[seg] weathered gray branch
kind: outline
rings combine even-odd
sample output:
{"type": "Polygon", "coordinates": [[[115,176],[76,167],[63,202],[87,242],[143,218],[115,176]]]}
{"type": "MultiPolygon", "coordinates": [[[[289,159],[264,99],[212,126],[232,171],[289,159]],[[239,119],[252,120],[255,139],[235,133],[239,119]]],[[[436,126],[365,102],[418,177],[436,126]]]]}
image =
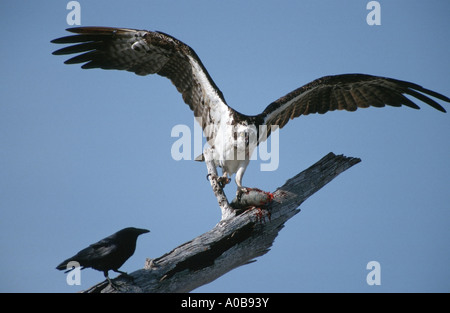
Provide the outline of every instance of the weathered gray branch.
{"type": "Polygon", "coordinates": [[[230,210],[227,199],[217,198],[222,209],[222,219],[214,228],[192,240],[183,244],[158,258],[146,261],[145,267],[130,274],[133,280],[122,275],[113,280],[120,287],[116,291],[106,282],[100,283],[83,292],[188,292],[212,281],[233,269],[242,265],[254,262],[255,258],[268,252],[280,230],[284,227],[285,222],[300,211],[298,208],[300,204],[345,170],[360,162],[360,159],[330,153],[314,165],[290,179],[281,187],[274,192],[274,199],[266,208],[270,215],[262,222],[255,207],[235,216],[230,210]]]}

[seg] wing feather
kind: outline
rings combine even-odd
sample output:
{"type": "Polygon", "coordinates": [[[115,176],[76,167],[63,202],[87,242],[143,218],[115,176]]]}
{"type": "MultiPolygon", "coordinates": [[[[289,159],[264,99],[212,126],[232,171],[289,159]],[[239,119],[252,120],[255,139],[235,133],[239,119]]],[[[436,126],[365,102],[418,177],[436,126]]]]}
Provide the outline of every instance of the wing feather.
{"type": "Polygon", "coordinates": [[[315,113],[323,114],[329,111],[340,110],[354,111],[360,108],[366,108],[370,106],[379,107],[383,107],[386,105],[398,107],[404,105],[415,109],[419,109],[418,105],[405,96],[411,96],[442,112],[447,112],[442,106],[430,97],[430,96],[450,103],[450,98],[413,83],[389,78],[360,74],[342,74],[344,75],[327,76],[317,79],[306,85],[291,92],[272,103],[260,114],[253,118],[260,120],[262,124],[269,126],[275,125],[281,128],[285,126],[289,120],[304,115],[315,113]]]}
{"type": "MultiPolygon", "coordinates": [[[[201,121],[203,128],[212,123],[215,117],[219,118],[225,114],[239,114],[227,105],[222,93],[215,84],[195,52],[189,46],[169,35],[159,32],[120,28],[96,27],[77,27],[66,30],[76,34],[51,41],[58,44],[75,44],[52,52],[56,55],[79,54],[67,60],[66,64],[84,63],[81,68],[88,69],[95,68],[125,70],[141,75],[157,74],[170,79],[182,96],[183,100],[193,111],[197,119],[201,121]]],[[[210,138],[215,135],[213,131],[205,135],[210,138]]]]}

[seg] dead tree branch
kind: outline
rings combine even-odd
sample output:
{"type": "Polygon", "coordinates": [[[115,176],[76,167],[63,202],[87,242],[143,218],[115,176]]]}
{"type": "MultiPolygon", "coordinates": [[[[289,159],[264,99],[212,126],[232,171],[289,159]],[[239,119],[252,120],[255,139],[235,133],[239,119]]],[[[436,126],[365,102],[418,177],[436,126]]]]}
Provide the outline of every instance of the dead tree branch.
{"type": "MultiPolygon", "coordinates": [[[[235,268],[255,261],[255,258],[268,252],[279,232],[284,226],[285,222],[300,211],[299,206],[310,196],[347,169],[360,162],[360,159],[329,153],[318,162],[289,180],[275,191],[273,201],[265,208],[270,214],[270,221],[267,217],[264,223],[259,220],[256,208],[247,210],[241,214],[235,215],[231,210],[224,194],[216,188],[215,193],[222,210],[222,220],[211,230],[185,243],[156,259],[147,259],[145,267],[130,274],[134,279],[122,275],[114,279],[114,283],[119,286],[118,290],[113,289],[106,281],[98,284],[85,291],[89,293],[96,292],[189,292],[216,279],[235,268]]],[[[211,168],[207,164],[209,174],[211,168]]]]}

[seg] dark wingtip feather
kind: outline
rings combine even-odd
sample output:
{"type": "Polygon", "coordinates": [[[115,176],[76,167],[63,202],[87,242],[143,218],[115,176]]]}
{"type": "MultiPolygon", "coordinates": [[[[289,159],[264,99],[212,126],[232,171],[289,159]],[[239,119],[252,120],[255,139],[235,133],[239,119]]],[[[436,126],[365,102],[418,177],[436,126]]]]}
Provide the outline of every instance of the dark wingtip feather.
{"type": "Polygon", "coordinates": [[[76,33],[80,33],[82,29],[86,28],[84,27],[72,27],[70,28],[66,28],[65,30],[69,32],[76,33]]]}
{"type": "Polygon", "coordinates": [[[106,40],[110,38],[110,35],[104,34],[78,34],[80,35],[75,35],[67,36],[55,39],[51,41],[51,43],[58,44],[65,44],[82,43],[86,43],[94,41],[98,41],[97,42],[106,40]]]}
{"type": "MultiPolygon", "coordinates": [[[[446,110],[438,103],[432,99],[427,96],[430,96],[446,102],[450,102],[450,98],[447,97],[439,93],[429,89],[427,89],[417,84],[405,81],[387,78],[389,79],[387,80],[397,83],[408,89],[405,93],[410,95],[426,103],[432,107],[446,114],[446,110]]],[[[407,104],[406,105],[413,107],[407,104]]]]}
{"type": "Polygon", "coordinates": [[[90,51],[93,50],[100,49],[103,44],[102,42],[85,42],[87,43],[83,43],[66,47],[55,51],[52,53],[55,55],[64,55],[77,53],[90,51]]]}
{"type": "Polygon", "coordinates": [[[55,44],[59,44],[72,43],[72,38],[76,37],[78,36],[64,36],[66,37],[62,37],[51,40],[50,42],[55,44]]]}
{"type": "Polygon", "coordinates": [[[438,105],[439,106],[432,106],[435,108],[440,111],[444,113],[448,113],[447,112],[442,106],[438,105]]]}
{"type": "Polygon", "coordinates": [[[99,62],[95,61],[91,61],[87,63],[82,65],[81,68],[83,69],[87,69],[100,68],[101,66],[101,64],[99,62]]]}
{"type": "MultiPolygon", "coordinates": [[[[414,97],[415,97],[425,103],[426,103],[432,107],[444,113],[446,113],[446,110],[438,103],[432,99],[421,93],[415,90],[409,89],[406,93],[414,97]]],[[[424,92],[428,95],[430,95],[430,91],[429,93],[427,89],[422,88],[422,90],[418,89],[422,92],[424,92]]],[[[432,92],[435,94],[438,94],[434,92],[432,92]]],[[[441,96],[445,98],[442,94],[441,96]]],[[[441,98],[440,98],[441,100],[443,99],[441,98]]]]}
{"type": "Polygon", "coordinates": [[[81,34],[89,32],[92,32],[92,30],[103,28],[105,27],[87,27],[81,26],[79,27],[74,27],[68,28],[65,30],[72,33],[81,34]]]}
{"type": "Polygon", "coordinates": [[[75,64],[92,61],[94,57],[97,53],[96,51],[92,51],[79,55],[78,55],[69,59],[64,62],[66,64],[75,64]]]}
{"type": "Polygon", "coordinates": [[[78,27],[68,28],[65,30],[72,33],[81,34],[82,34],[109,35],[113,32],[115,32],[120,30],[123,28],[112,27],[92,26],[89,26],[85,27],[78,27]]]}

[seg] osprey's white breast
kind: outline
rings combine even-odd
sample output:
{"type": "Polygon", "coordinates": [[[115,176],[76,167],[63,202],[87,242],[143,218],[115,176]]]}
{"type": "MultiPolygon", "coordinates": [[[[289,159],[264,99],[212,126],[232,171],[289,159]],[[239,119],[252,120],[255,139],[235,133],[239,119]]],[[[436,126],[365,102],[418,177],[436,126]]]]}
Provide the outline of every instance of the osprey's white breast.
{"type": "Polygon", "coordinates": [[[233,121],[232,116],[228,115],[226,118],[222,117],[218,126],[216,135],[213,143],[213,156],[217,166],[221,167],[222,169],[230,175],[235,174],[241,167],[244,171],[248,164],[253,151],[256,146],[257,131],[255,125],[250,125],[250,126],[233,121]]]}

